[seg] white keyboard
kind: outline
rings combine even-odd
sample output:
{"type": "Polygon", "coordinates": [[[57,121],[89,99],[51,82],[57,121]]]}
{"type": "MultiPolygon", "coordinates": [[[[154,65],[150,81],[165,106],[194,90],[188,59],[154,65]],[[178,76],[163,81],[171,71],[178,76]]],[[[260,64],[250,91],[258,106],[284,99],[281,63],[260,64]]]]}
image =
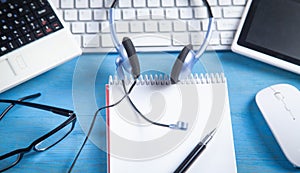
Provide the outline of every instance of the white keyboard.
{"type": "MultiPolygon", "coordinates": [[[[191,44],[196,47],[200,45],[203,40],[203,36],[207,29],[208,20],[207,9],[203,4],[202,0],[119,0],[119,6],[116,10],[116,29],[119,38],[126,36],[132,38],[135,45],[138,51],[174,51],[181,50],[183,45],[191,44]]],[[[107,52],[112,51],[113,46],[110,34],[108,18],[108,9],[111,4],[111,0],[52,0],[68,25],[71,31],[83,50],[83,52],[107,52]]],[[[208,0],[215,18],[215,22],[213,25],[213,35],[208,47],[209,50],[229,50],[237,27],[245,5],[247,0],[208,0]]]]}

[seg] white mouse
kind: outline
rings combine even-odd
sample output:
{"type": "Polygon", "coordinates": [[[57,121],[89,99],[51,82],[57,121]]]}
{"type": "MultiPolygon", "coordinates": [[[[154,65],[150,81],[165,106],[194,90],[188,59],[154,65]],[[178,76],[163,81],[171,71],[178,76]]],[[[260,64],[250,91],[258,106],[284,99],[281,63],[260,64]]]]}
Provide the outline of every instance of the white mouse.
{"type": "Polygon", "coordinates": [[[278,84],[266,88],[258,92],[256,96],[256,102],[263,116],[267,123],[280,146],[287,159],[296,167],[300,167],[300,93],[298,89],[288,84],[278,84]]]}

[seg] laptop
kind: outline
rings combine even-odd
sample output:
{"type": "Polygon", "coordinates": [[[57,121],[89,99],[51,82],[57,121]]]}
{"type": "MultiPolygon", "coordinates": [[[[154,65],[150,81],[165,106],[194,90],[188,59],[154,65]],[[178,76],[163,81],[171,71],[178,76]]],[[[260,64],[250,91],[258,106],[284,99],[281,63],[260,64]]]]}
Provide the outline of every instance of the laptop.
{"type": "Polygon", "coordinates": [[[65,27],[63,20],[58,16],[55,8],[50,0],[0,0],[0,93],[5,91],[45,72],[83,53],[71,34],[69,29],[65,27]]]}

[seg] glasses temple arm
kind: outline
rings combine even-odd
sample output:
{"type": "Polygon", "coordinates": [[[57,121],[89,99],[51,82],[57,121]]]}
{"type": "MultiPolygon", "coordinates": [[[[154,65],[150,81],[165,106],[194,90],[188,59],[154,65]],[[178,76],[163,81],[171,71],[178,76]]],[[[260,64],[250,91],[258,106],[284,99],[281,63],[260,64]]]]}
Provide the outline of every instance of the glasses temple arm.
{"type": "Polygon", "coordinates": [[[0,103],[8,103],[20,105],[26,106],[34,108],[41,109],[46,111],[50,111],[54,113],[68,117],[75,112],[73,112],[73,111],[65,109],[54,107],[46,105],[39,104],[27,102],[20,101],[14,100],[4,100],[0,99],[0,103]]]}
{"type": "MultiPolygon", "coordinates": [[[[37,98],[37,97],[41,96],[41,93],[37,93],[35,94],[29,95],[22,98],[18,99],[18,101],[23,101],[29,99],[37,98]]],[[[15,104],[10,104],[0,115],[0,119],[1,121],[3,117],[13,108],[15,104]]]]}

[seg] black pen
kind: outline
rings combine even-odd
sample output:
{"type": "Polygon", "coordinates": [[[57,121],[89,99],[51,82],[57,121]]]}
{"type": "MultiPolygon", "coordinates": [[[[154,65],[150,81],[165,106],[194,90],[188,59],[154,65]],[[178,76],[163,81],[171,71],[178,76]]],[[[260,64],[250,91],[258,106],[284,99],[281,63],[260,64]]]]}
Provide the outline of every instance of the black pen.
{"type": "Polygon", "coordinates": [[[182,173],[186,171],[192,164],[196,159],[203,151],[208,143],[212,138],[216,131],[216,129],[213,129],[210,133],[205,136],[195,147],[190,153],[178,167],[174,172],[175,173],[182,173]]]}

